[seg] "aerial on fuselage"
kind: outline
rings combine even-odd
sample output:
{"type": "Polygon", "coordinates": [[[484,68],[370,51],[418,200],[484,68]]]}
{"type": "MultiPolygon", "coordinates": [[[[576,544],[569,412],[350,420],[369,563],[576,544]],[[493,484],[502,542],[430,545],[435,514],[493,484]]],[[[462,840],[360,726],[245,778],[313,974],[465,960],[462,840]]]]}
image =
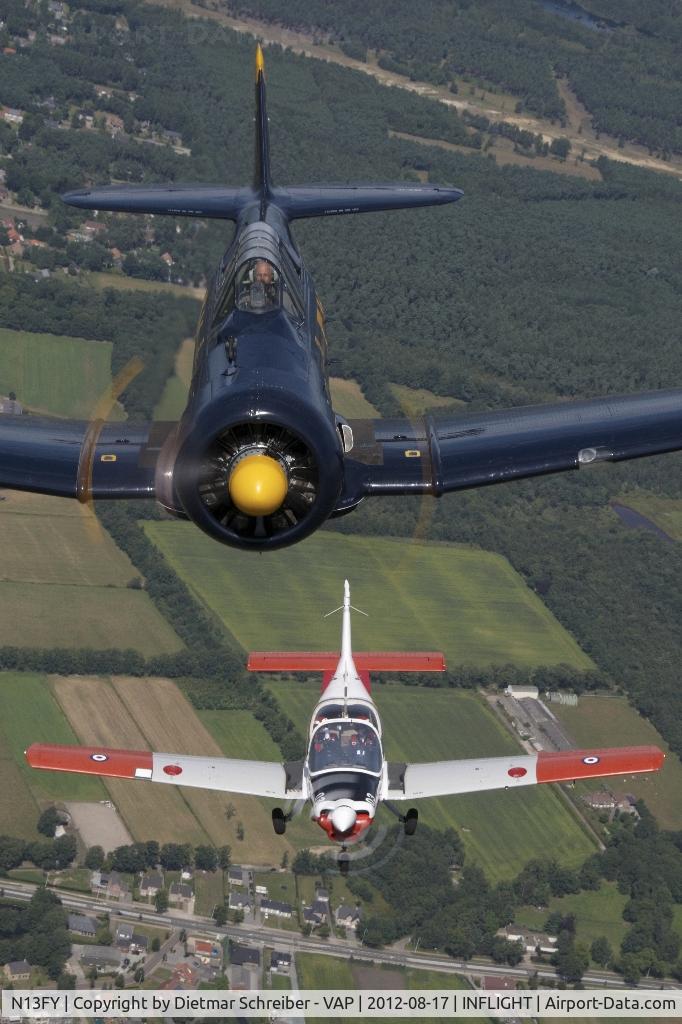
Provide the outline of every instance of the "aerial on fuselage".
{"type": "Polygon", "coordinates": [[[209,285],[197,328],[193,373],[187,406],[178,423],[111,424],[4,415],[0,424],[0,486],[80,499],[155,498],[173,515],[190,520],[221,543],[257,551],[287,546],[303,539],[329,519],[352,511],[367,497],[442,494],[511,480],[682,449],[682,389],[498,411],[429,416],[420,419],[348,420],[334,411],[329,388],[324,311],[290,230],[296,219],[384,211],[454,203],[463,195],[456,187],[407,184],[278,187],[272,184],[263,56],[259,46],[256,59],[256,154],[253,186],[236,189],[210,185],[93,186],[67,194],[64,201],[80,209],[221,219],[235,221],[235,235],[209,285]]]}
{"type": "Polygon", "coordinates": [[[382,802],[402,821],[406,835],[414,834],[418,821],[417,809],[394,806],[425,798],[588,778],[658,771],[664,763],[664,752],[652,746],[545,752],[415,764],[386,761],[383,755],[380,715],[371,693],[370,672],[445,671],[444,657],[437,652],[411,653],[354,653],[352,649],[350,588],[347,580],[343,588],[341,652],[252,653],[247,666],[254,671],[323,673],[322,691],[311,717],[306,755],[301,761],[281,763],[50,744],[35,744],[25,752],[29,764],[36,768],[142,780],[269,797],[286,804],[271,811],[275,833],[284,835],[287,823],[304,802],[311,805],[310,816],[332,840],[345,848],[363,840],[382,802]]]}

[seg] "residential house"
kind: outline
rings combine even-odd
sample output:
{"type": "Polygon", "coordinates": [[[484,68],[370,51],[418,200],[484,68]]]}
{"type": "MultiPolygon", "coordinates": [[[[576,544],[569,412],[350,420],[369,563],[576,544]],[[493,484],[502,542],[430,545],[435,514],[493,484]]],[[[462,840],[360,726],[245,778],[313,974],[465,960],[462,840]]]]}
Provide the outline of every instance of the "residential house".
{"type": "Polygon", "coordinates": [[[95,919],[88,916],[77,914],[68,914],[68,930],[76,934],[93,938],[95,937],[97,930],[97,923],[95,919]]]}
{"type": "Polygon", "coordinates": [[[86,953],[82,954],[80,962],[82,969],[86,972],[94,967],[98,973],[109,973],[119,971],[122,963],[122,955],[121,951],[112,947],[105,947],[91,946],[86,953]]]}
{"type": "Polygon", "coordinates": [[[242,967],[251,965],[257,967],[260,965],[260,950],[250,947],[242,946],[230,943],[230,961],[233,966],[240,966],[242,967]]]}
{"type": "Polygon", "coordinates": [[[133,938],[133,926],[126,923],[121,923],[116,928],[114,939],[115,945],[124,951],[128,951],[133,938]]]}
{"type": "Polygon", "coordinates": [[[517,979],[513,977],[502,975],[496,975],[494,976],[484,976],[482,980],[481,988],[485,990],[501,990],[508,991],[516,989],[517,979]]]}
{"type": "Polygon", "coordinates": [[[130,888],[122,878],[118,872],[113,871],[109,873],[105,873],[100,871],[93,871],[91,874],[90,887],[92,892],[97,895],[105,895],[110,899],[129,900],[131,896],[130,888]]]}
{"type": "Polygon", "coordinates": [[[199,973],[193,965],[187,963],[183,963],[176,966],[173,970],[171,978],[161,987],[166,990],[189,989],[196,989],[200,979],[199,973]]]}
{"type": "Polygon", "coordinates": [[[23,414],[23,405],[17,401],[13,392],[8,397],[0,396],[0,414],[9,415],[19,415],[23,414]]]}
{"type": "Polygon", "coordinates": [[[122,133],[124,129],[124,123],[122,118],[118,115],[107,112],[104,115],[107,132],[114,137],[122,133]]]}
{"type": "Polygon", "coordinates": [[[262,913],[266,918],[271,915],[286,918],[290,918],[293,914],[293,907],[287,903],[266,898],[261,898],[260,903],[260,908],[262,913]]]}
{"type": "Polygon", "coordinates": [[[23,122],[25,116],[24,111],[15,108],[5,107],[2,113],[2,117],[7,123],[21,125],[23,122]]]}
{"type": "Polygon", "coordinates": [[[169,903],[176,906],[179,906],[187,912],[192,913],[194,909],[194,894],[190,885],[183,883],[175,882],[171,884],[169,891],[169,903]]]}
{"type": "Polygon", "coordinates": [[[151,899],[155,897],[164,887],[163,875],[159,872],[148,872],[142,875],[139,888],[140,896],[144,898],[151,899]]]}
{"type": "Polygon", "coordinates": [[[17,982],[28,981],[30,977],[31,968],[29,963],[25,960],[6,963],[4,967],[4,973],[8,980],[13,983],[17,982]]]}
{"type": "Polygon", "coordinates": [[[277,973],[277,972],[288,973],[290,970],[292,961],[292,957],[290,953],[274,950],[271,954],[270,970],[277,973]]]}
{"type": "Polygon", "coordinates": [[[616,800],[613,794],[607,791],[600,790],[587,794],[582,797],[583,802],[587,804],[592,809],[598,811],[605,811],[610,812],[614,810],[616,806],[616,800]]]}
{"type": "Polygon", "coordinates": [[[268,896],[269,892],[268,886],[261,883],[255,883],[254,889],[256,894],[261,895],[268,896]]]}
{"type": "Polygon", "coordinates": [[[228,902],[228,910],[240,910],[246,913],[253,909],[253,900],[249,895],[235,892],[230,892],[228,902]]]}
{"type": "Polygon", "coordinates": [[[313,909],[313,907],[303,907],[302,914],[304,924],[308,924],[314,927],[319,926],[326,917],[326,912],[321,914],[313,909]]]}
{"type": "Polygon", "coordinates": [[[191,946],[189,939],[187,944],[188,948],[201,963],[208,964],[222,964],[223,954],[222,947],[219,943],[202,939],[197,937],[193,937],[191,946]]]}
{"type": "Polygon", "coordinates": [[[541,953],[551,954],[556,951],[557,937],[512,924],[498,931],[497,934],[512,942],[521,942],[526,953],[533,954],[539,949],[541,953]]]}
{"type": "Polygon", "coordinates": [[[320,902],[329,903],[329,889],[322,887],[316,887],[315,892],[315,901],[320,902]]]}
{"type": "Polygon", "coordinates": [[[228,880],[230,885],[250,886],[252,882],[252,873],[248,870],[239,866],[235,866],[228,869],[228,880]]]}
{"type": "Polygon", "coordinates": [[[335,913],[335,920],[337,925],[341,927],[355,929],[360,921],[361,915],[358,908],[345,905],[338,907],[335,913]]]}
{"type": "Polygon", "coordinates": [[[137,955],[143,955],[147,953],[149,945],[149,940],[146,935],[139,933],[133,933],[129,948],[130,953],[137,955]]]}

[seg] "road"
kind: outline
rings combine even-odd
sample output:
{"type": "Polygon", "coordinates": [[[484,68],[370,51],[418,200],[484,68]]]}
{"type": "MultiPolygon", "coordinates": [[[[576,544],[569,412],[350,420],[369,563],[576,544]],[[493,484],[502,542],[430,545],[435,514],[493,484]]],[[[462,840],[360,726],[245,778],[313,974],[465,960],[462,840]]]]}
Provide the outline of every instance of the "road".
{"type": "MultiPolygon", "coordinates": [[[[219,938],[227,938],[241,942],[273,945],[273,939],[281,951],[315,953],[347,959],[364,960],[378,964],[426,969],[478,978],[485,976],[501,975],[526,981],[536,973],[541,980],[558,981],[556,973],[549,965],[524,964],[514,967],[496,965],[483,958],[461,961],[433,953],[417,953],[391,949],[376,950],[353,943],[338,941],[332,945],[326,940],[298,935],[289,931],[258,925],[240,925],[220,927],[210,918],[173,912],[158,914],[142,905],[97,899],[90,895],[67,892],[51,887],[68,909],[93,913],[106,912],[171,929],[177,929],[209,931],[219,938]]],[[[584,985],[599,988],[628,988],[621,976],[612,972],[592,970],[582,978],[584,985]]],[[[8,880],[0,891],[5,897],[29,900],[36,889],[36,885],[8,880]]],[[[678,989],[682,987],[670,978],[657,983],[667,988],[678,989]]]]}

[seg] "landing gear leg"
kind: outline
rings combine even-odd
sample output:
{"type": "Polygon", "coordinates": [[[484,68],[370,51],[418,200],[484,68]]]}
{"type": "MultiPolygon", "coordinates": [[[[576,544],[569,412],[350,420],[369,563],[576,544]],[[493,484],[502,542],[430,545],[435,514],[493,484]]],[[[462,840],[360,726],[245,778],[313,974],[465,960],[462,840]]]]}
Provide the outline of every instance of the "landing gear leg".
{"type": "Polygon", "coordinates": [[[286,828],[286,824],[288,819],[281,808],[274,808],[272,811],[272,821],[274,830],[277,835],[281,835],[285,834],[286,828]]]}
{"type": "Polygon", "coordinates": [[[338,858],[338,865],[340,874],[344,876],[348,874],[350,863],[350,858],[346,851],[346,847],[343,846],[338,858]]]}
{"type": "Polygon", "coordinates": [[[418,811],[413,808],[409,809],[403,816],[400,812],[391,802],[385,800],[384,804],[398,819],[404,826],[404,831],[406,835],[414,835],[417,827],[418,819],[418,811]]]}
{"type": "Polygon", "coordinates": [[[404,831],[406,835],[411,836],[416,832],[418,821],[418,811],[412,807],[406,813],[403,820],[404,824],[404,831]]]}

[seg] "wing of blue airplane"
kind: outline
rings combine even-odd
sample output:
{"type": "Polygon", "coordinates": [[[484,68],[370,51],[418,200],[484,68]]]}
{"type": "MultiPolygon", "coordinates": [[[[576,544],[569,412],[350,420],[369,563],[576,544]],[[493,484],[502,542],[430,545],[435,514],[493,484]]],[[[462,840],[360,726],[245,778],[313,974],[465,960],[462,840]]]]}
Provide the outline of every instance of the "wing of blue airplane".
{"type": "Polygon", "coordinates": [[[682,388],[647,393],[447,416],[428,416],[422,419],[350,420],[354,444],[346,458],[346,482],[339,509],[350,508],[365,495],[430,494],[435,495],[512,480],[584,467],[603,461],[621,461],[682,449],[682,388]]]}
{"type": "Polygon", "coordinates": [[[161,445],[175,425],[171,423],[141,424],[107,424],[100,421],[80,421],[42,418],[24,415],[0,416],[0,487],[88,500],[92,498],[155,498],[155,468],[161,445]]]}

